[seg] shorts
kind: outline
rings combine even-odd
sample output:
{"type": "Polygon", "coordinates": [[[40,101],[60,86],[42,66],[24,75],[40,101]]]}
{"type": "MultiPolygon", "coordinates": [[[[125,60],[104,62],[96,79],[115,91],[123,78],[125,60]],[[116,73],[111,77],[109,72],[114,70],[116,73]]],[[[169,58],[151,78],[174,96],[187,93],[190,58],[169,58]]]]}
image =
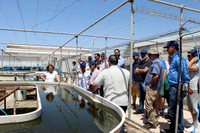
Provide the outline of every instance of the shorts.
{"type": "Polygon", "coordinates": [[[198,105],[199,95],[197,91],[198,90],[195,90],[193,95],[187,95],[187,99],[188,109],[189,109],[191,113],[197,113],[198,111],[198,105]]]}
{"type": "Polygon", "coordinates": [[[137,82],[133,83],[132,84],[132,96],[137,96],[138,95],[137,82]]]}

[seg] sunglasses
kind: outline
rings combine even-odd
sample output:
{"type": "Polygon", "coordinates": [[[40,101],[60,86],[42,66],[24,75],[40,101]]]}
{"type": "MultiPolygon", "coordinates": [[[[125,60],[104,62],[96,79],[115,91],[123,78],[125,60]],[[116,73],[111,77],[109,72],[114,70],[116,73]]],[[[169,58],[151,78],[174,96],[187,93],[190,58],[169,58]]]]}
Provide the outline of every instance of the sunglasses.
{"type": "Polygon", "coordinates": [[[187,55],[188,58],[192,57],[190,56],[192,55],[187,55]]]}

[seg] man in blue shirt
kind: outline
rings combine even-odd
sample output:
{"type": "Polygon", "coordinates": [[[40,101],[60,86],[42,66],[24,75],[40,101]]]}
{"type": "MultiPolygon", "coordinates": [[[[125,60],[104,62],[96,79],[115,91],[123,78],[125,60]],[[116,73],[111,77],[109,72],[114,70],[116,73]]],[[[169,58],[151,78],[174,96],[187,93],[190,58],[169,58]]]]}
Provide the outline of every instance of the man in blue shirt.
{"type": "Polygon", "coordinates": [[[152,65],[150,66],[145,79],[144,84],[146,87],[146,94],[145,105],[147,113],[148,121],[149,122],[145,123],[144,127],[148,129],[152,128],[156,128],[158,125],[158,120],[159,116],[158,111],[158,99],[159,93],[162,87],[163,81],[163,76],[164,70],[162,61],[159,58],[159,53],[157,49],[153,48],[151,50],[150,48],[149,54],[148,52],[149,57],[152,61],[152,65]]]}
{"type": "Polygon", "coordinates": [[[125,61],[122,57],[121,55],[120,57],[120,50],[119,49],[115,49],[114,52],[115,56],[116,55],[118,59],[118,66],[122,68],[125,68],[125,61]]]}
{"type": "MultiPolygon", "coordinates": [[[[175,41],[169,41],[165,47],[162,48],[167,48],[167,51],[172,61],[171,60],[171,65],[169,70],[168,79],[168,84],[170,85],[169,92],[169,115],[171,122],[170,127],[170,131],[171,133],[175,133],[176,112],[177,102],[178,87],[178,83],[179,63],[179,59],[180,55],[179,50],[179,46],[177,42],[175,41]]],[[[182,72],[181,77],[181,96],[179,114],[178,129],[178,133],[182,133],[184,132],[184,128],[183,109],[183,95],[182,86],[184,83],[188,83],[190,82],[188,66],[186,59],[181,55],[182,56],[181,71],[182,72]]]]}
{"type": "Polygon", "coordinates": [[[135,105],[136,101],[136,100],[138,93],[137,83],[138,79],[137,81],[138,75],[134,73],[134,72],[138,65],[140,61],[139,53],[135,52],[133,54],[133,58],[134,62],[132,66],[133,66],[132,69],[133,70],[132,77],[132,93],[133,105],[132,103],[133,109],[136,109],[136,103],[135,105]]]}

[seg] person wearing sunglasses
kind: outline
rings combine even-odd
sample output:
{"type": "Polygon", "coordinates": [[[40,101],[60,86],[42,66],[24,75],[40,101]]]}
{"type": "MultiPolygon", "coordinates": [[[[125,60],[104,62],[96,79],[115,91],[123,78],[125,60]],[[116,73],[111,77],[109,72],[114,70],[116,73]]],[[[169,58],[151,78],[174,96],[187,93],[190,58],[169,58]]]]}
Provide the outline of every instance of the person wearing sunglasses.
{"type": "MultiPolygon", "coordinates": [[[[191,114],[193,121],[192,126],[187,129],[184,130],[191,133],[194,129],[197,117],[198,107],[199,96],[198,92],[198,88],[197,84],[199,79],[198,64],[197,50],[195,49],[193,49],[189,52],[188,53],[187,57],[189,62],[188,64],[190,80],[190,83],[188,83],[188,91],[187,100],[188,108],[191,114]]],[[[199,129],[197,124],[197,127],[195,131],[195,132],[199,132],[199,129]]]]}

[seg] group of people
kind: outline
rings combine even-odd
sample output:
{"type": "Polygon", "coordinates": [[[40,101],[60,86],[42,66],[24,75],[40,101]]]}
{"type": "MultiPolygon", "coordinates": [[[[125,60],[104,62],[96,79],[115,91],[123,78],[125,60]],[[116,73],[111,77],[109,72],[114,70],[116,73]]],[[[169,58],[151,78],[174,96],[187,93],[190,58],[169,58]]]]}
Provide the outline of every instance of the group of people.
{"type": "MultiPolygon", "coordinates": [[[[137,95],[139,98],[139,107],[134,114],[140,114],[145,113],[145,109],[148,122],[143,126],[148,129],[158,127],[158,121],[159,115],[164,116],[164,104],[166,99],[168,106],[168,111],[165,117],[169,119],[170,123],[170,129],[163,132],[175,133],[176,118],[177,100],[179,77],[179,61],[180,57],[179,48],[179,44],[175,41],[169,41],[165,47],[169,55],[167,62],[158,57],[160,56],[159,52],[157,48],[152,48],[148,51],[144,49],[139,52],[141,53],[135,52],[133,54],[133,58],[134,62],[132,65],[133,72],[132,75],[132,103],[133,109],[136,109],[136,101],[137,95]]],[[[79,60],[77,66],[75,61],[72,64],[72,73],[77,74],[78,76],[78,86],[101,96],[108,100],[109,100],[118,105],[126,112],[129,103],[128,99],[129,81],[131,75],[129,71],[125,69],[125,61],[120,54],[120,49],[115,49],[113,55],[110,55],[107,59],[105,53],[96,53],[94,56],[95,60],[94,61],[90,55],[87,62],[79,60]]],[[[198,59],[197,50],[193,49],[189,51],[187,57],[189,62],[188,64],[186,60],[182,55],[181,66],[181,74],[180,97],[178,127],[178,132],[180,133],[184,132],[183,102],[183,85],[187,85],[188,89],[187,101],[189,110],[190,110],[193,121],[192,126],[186,129],[187,132],[193,132],[197,117],[199,96],[198,91],[198,82],[199,78],[198,67],[198,59]]],[[[47,73],[41,76],[45,80],[45,76],[49,77],[47,73]]],[[[199,131],[198,125],[195,131],[199,131]]],[[[57,81],[59,79],[56,77],[57,81]]]]}

